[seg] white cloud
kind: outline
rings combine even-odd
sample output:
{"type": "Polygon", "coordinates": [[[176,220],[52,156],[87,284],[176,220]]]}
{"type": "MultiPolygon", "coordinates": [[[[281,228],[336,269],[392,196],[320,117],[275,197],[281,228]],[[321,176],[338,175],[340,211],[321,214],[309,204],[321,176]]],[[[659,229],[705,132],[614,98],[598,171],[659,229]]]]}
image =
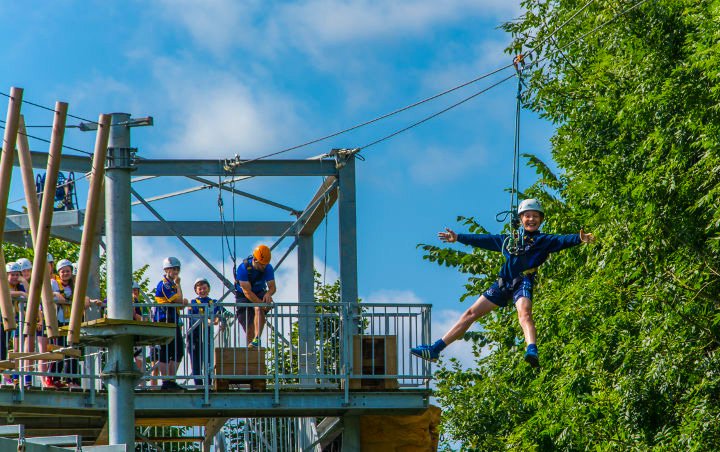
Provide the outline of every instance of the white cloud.
{"type": "Polygon", "coordinates": [[[173,140],[166,146],[175,150],[177,157],[198,157],[202,151],[202,158],[226,157],[238,154],[244,158],[250,158],[278,150],[282,143],[291,142],[299,123],[295,107],[283,94],[277,93],[261,81],[248,77],[244,79],[225,72],[198,69],[196,62],[171,59],[156,60],[153,72],[163,88],[170,111],[168,115],[176,122],[170,125],[173,140]]]}
{"type": "MultiPolygon", "coordinates": [[[[450,46],[433,69],[426,72],[423,76],[422,84],[427,92],[441,91],[473,79],[481,75],[511,63],[513,57],[503,52],[509,43],[509,37],[499,39],[485,40],[476,45],[468,52],[468,48],[450,46]]],[[[489,78],[470,86],[466,89],[468,94],[479,90],[490,85],[491,83],[511,74],[512,69],[507,69],[493,78],[489,78]]]]}
{"type": "Polygon", "coordinates": [[[200,3],[189,0],[176,1],[164,0],[160,14],[168,20],[179,23],[187,29],[197,45],[218,54],[229,48],[240,47],[263,53],[273,48],[292,47],[308,53],[318,53],[319,49],[327,47],[339,47],[352,43],[383,40],[394,37],[424,34],[430,32],[433,28],[465,19],[469,16],[505,20],[516,16],[520,10],[518,1],[495,0],[480,2],[473,0],[447,0],[441,3],[430,0],[400,0],[392,2],[376,0],[313,0],[290,2],[237,2],[233,0],[213,0],[200,3]]]}
{"type": "Polygon", "coordinates": [[[219,55],[230,48],[239,44],[249,45],[249,39],[254,33],[253,18],[255,14],[262,11],[263,2],[256,0],[237,1],[233,0],[205,0],[201,2],[193,0],[161,0],[162,11],[160,14],[169,21],[177,23],[185,27],[198,45],[219,55]]]}
{"type": "MultiPolygon", "coordinates": [[[[133,240],[133,271],[147,264],[149,268],[145,275],[149,280],[150,290],[154,291],[155,287],[162,277],[163,273],[162,265],[163,259],[169,256],[177,257],[181,262],[181,285],[184,297],[190,299],[195,297],[193,286],[194,281],[199,278],[206,278],[211,284],[211,297],[220,298],[223,293],[223,284],[193,253],[173,238],[156,237],[150,238],[136,236],[133,240]]],[[[209,259],[210,263],[221,271],[223,262],[209,259]]],[[[228,301],[235,301],[231,297],[228,301]]],[[[231,278],[229,274],[225,277],[231,278]]]]}
{"type": "Polygon", "coordinates": [[[486,154],[483,148],[477,146],[465,149],[444,149],[436,147],[430,147],[414,152],[414,157],[408,167],[409,174],[414,181],[421,184],[434,185],[439,183],[458,180],[471,173],[475,173],[486,161],[486,154]]]}
{"type": "Polygon", "coordinates": [[[393,303],[416,304],[426,303],[416,294],[410,290],[384,290],[386,289],[377,291],[371,293],[365,297],[361,297],[365,303],[393,303]]]}

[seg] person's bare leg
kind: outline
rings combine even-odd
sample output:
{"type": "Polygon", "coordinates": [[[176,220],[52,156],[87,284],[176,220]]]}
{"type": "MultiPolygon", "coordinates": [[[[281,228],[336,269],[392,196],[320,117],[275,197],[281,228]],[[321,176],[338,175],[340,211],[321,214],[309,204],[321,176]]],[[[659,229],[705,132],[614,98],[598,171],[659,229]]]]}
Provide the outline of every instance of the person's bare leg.
{"type": "Polygon", "coordinates": [[[258,319],[256,318],[251,322],[247,322],[246,338],[248,346],[249,346],[252,341],[255,337],[255,323],[258,319]]]}
{"type": "Polygon", "coordinates": [[[178,364],[176,361],[172,360],[168,361],[167,370],[169,376],[174,376],[177,374],[177,370],[178,364]]]}
{"type": "Polygon", "coordinates": [[[517,312],[520,325],[523,331],[526,344],[536,344],[536,329],[532,315],[532,301],[526,297],[520,297],[516,303],[517,312]]]}
{"type": "MultiPolygon", "coordinates": [[[[41,353],[47,352],[48,348],[48,338],[44,336],[37,337],[38,351],[41,353]]],[[[48,368],[47,361],[41,359],[38,364],[40,372],[47,372],[48,368]]],[[[49,377],[43,376],[42,375],[41,380],[43,382],[43,386],[50,386],[50,381],[49,377]]]]}
{"type": "Polygon", "coordinates": [[[265,308],[255,308],[255,325],[256,337],[260,337],[264,328],[266,315],[265,308]]]}
{"type": "MultiPolygon", "coordinates": [[[[156,377],[160,376],[160,363],[158,362],[154,362],[152,368],[150,372],[152,377],[156,377]]],[[[150,386],[157,386],[158,384],[158,379],[154,378],[150,379],[150,386]]]]}
{"type": "Polygon", "coordinates": [[[463,313],[459,319],[442,338],[445,345],[449,345],[464,335],[465,333],[477,319],[487,314],[499,306],[491,302],[483,295],[481,295],[472,306],[463,313]]]}

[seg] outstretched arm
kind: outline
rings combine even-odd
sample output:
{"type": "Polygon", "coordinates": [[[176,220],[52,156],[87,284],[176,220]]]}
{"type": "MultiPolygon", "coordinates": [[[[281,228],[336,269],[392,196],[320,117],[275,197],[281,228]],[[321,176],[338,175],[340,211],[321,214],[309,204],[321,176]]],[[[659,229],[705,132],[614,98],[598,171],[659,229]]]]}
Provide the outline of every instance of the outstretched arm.
{"type": "Polygon", "coordinates": [[[548,234],[544,236],[544,240],[546,240],[546,250],[549,252],[556,252],[575,246],[579,245],[582,243],[593,243],[596,239],[594,235],[590,233],[586,233],[582,228],[579,233],[573,234],[566,234],[562,235],[548,234]]]}

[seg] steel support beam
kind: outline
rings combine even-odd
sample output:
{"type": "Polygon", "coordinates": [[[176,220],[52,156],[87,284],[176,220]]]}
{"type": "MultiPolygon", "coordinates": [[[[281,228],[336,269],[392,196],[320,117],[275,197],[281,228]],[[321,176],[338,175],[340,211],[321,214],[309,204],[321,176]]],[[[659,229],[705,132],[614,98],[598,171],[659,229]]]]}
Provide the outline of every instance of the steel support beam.
{"type": "Polygon", "coordinates": [[[237,236],[280,236],[294,223],[286,221],[239,221],[234,223],[228,222],[223,230],[223,223],[218,221],[168,221],[164,223],[159,221],[132,221],[132,236],[173,236],[176,232],[183,236],[202,236],[219,237],[225,234],[233,234],[237,236]]]}
{"type": "MultiPolygon", "coordinates": [[[[116,113],[112,115],[112,123],[108,153],[105,184],[106,212],[108,318],[129,320],[133,319],[131,283],[132,279],[132,243],[131,230],[130,183],[131,165],[130,132],[128,126],[118,124],[130,120],[130,114],[116,113]]],[[[119,336],[109,345],[107,363],[103,372],[108,390],[108,418],[110,444],[134,445],[135,439],[134,386],[137,371],[133,358],[133,338],[129,336],[119,336]]]]}
{"type": "MultiPolygon", "coordinates": [[[[70,171],[83,173],[87,173],[92,169],[91,158],[87,156],[63,155],[62,160],[60,163],[60,171],[70,171]]],[[[40,152],[34,151],[31,152],[32,166],[39,169],[46,168],[49,154],[40,152]]],[[[15,158],[15,166],[19,166],[19,162],[15,158]]]]}
{"type": "MultiPolygon", "coordinates": [[[[84,212],[77,210],[73,210],[69,211],[58,211],[53,213],[51,228],[75,226],[76,227],[82,225],[84,217],[84,212]]],[[[5,223],[5,232],[22,232],[30,230],[30,222],[28,214],[16,214],[14,215],[7,215],[5,223]]]]}
{"type": "MultiPolygon", "coordinates": [[[[231,418],[273,416],[282,417],[332,416],[376,414],[418,414],[426,410],[429,403],[430,390],[408,390],[380,392],[352,392],[347,404],[341,391],[322,390],[318,391],[295,391],[281,392],[280,405],[276,404],[273,392],[256,392],[238,391],[211,393],[207,404],[202,393],[189,391],[176,393],[148,390],[135,394],[135,415],[141,424],[141,418],[169,418],[168,407],[172,407],[171,418],[227,417],[231,418]]],[[[18,416],[34,415],[73,416],[104,418],[108,408],[106,399],[98,397],[94,405],[88,406],[88,393],[78,392],[26,391],[24,403],[17,404],[17,391],[0,391],[0,411],[18,416]]]]}
{"type": "Polygon", "coordinates": [[[147,176],[151,175],[164,176],[185,176],[189,174],[200,176],[327,176],[338,174],[333,160],[261,160],[248,161],[227,171],[224,167],[224,163],[220,160],[182,159],[144,159],[137,162],[136,176],[147,176]]]}
{"type": "Polygon", "coordinates": [[[195,176],[186,176],[190,179],[206,184],[208,187],[219,188],[228,192],[272,206],[289,212],[293,215],[297,216],[301,214],[301,212],[288,206],[276,202],[244,191],[238,190],[232,187],[228,187],[227,184],[222,184],[203,178],[195,176]]]}
{"type": "Polygon", "coordinates": [[[309,235],[313,233],[325,218],[337,199],[338,195],[338,190],[332,190],[328,191],[329,186],[330,187],[337,182],[337,178],[333,176],[326,178],[309,204],[306,210],[310,208],[317,200],[321,196],[325,198],[324,200],[316,205],[299,232],[302,235],[309,235]]]}
{"type": "MultiPolygon", "coordinates": [[[[148,176],[173,176],[184,177],[190,174],[199,176],[337,176],[337,171],[334,160],[261,160],[249,161],[229,171],[225,170],[222,160],[182,159],[140,159],[135,162],[137,169],[134,173],[138,178],[148,176]]],[[[60,171],[71,171],[85,173],[91,171],[91,158],[83,156],[64,155],[60,167],[60,171]]],[[[34,151],[31,155],[33,168],[43,168],[47,166],[48,154],[34,151]]],[[[19,165],[16,158],[14,165],[19,165]]]]}

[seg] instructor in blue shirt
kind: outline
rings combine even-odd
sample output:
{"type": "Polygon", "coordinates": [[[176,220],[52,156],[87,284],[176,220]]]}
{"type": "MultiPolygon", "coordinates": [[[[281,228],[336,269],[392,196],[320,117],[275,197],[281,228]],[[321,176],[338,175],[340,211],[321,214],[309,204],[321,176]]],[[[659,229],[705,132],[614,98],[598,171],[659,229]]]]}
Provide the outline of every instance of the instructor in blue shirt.
{"type": "MultiPolygon", "coordinates": [[[[273,304],[273,296],[276,292],[276,287],[273,267],[270,263],[271,259],[271,250],[265,245],[259,245],[254,250],[252,255],[242,261],[236,272],[236,302],[242,304],[260,303],[273,304]]],[[[236,315],[246,333],[247,342],[249,347],[259,347],[261,343],[260,339],[265,322],[266,313],[272,307],[254,307],[238,305],[236,309],[236,315]]]]}

